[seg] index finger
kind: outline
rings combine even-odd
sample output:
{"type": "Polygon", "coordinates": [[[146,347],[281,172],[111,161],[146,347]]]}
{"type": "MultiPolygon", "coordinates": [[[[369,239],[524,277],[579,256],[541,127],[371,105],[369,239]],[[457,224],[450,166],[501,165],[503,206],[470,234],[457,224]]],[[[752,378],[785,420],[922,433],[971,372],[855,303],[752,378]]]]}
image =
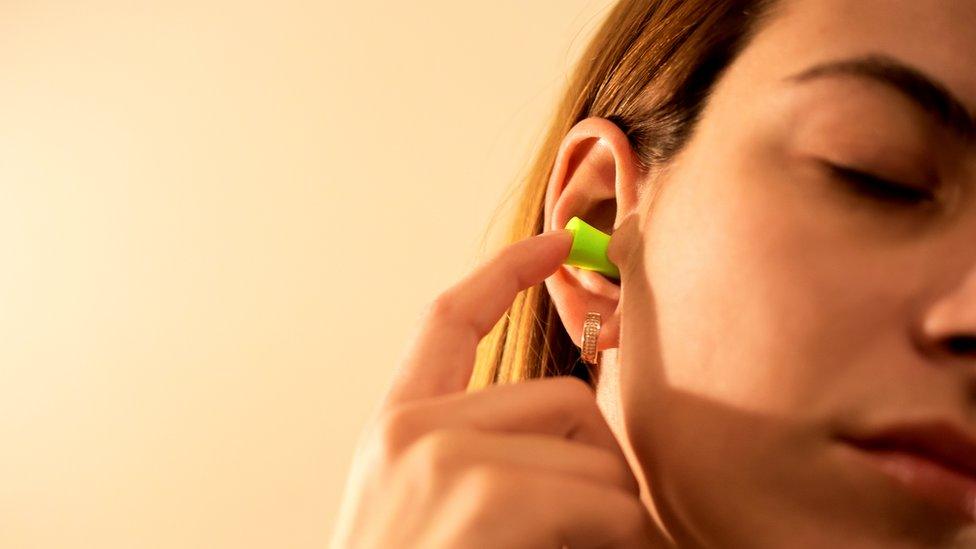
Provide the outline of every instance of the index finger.
{"type": "Polygon", "coordinates": [[[573,238],[569,230],[553,230],[509,245],[435,299],[424,316],[418,332],[395,373],[381,406],[381,410],[406,402],[465,390],[471,375],[477,346],[510,306],[519,292],[542,281],[558,269],[569,253],[573,238]]]}

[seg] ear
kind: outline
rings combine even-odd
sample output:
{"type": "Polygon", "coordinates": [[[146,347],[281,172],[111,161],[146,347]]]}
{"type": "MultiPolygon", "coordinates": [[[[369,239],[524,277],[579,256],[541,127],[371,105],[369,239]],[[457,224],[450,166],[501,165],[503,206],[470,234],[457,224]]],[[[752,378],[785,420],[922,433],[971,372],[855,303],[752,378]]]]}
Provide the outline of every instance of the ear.
{"type": "MultiPolygon", "coordinates": [[[[604,118],[588,118],[575,125],[562,141],[547,187],[544,214],[545,230],[560,229],[574,216],[611,235],[611,249],[616,252],[621,248],[613,233],[628,215],[636,211],[642,174],[636,156],[626,136],[618,126],[604,118]]],[[[581,345],[583,319],[588,311],[599,312],[602,317],[602,327],[597,343],[598,351],[618,347],[620,327],[619,309],[620,291],[619,282],[595,272],[564,265],[544,282],[569,335],[576,345],[581,345]]],[[[611,253],[611,260],[615,261],[623,276],[624,266],[617,262],[620,253],[611,253]]]]}

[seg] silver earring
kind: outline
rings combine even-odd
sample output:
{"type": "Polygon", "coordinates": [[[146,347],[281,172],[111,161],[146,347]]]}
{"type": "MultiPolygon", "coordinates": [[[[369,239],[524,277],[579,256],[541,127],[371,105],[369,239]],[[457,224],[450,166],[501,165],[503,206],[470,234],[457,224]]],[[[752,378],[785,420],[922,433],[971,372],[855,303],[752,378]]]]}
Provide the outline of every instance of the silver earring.
{"type": "Polygon", "coordinates": [[[595,312],[588,312],[585,317],[583,327],[583,333],[581,345],[581,357],[584,362],[594,365],[598,363],[600,354],[597,350],[597,342],[602,324],[602,318],[600,314],[595,312]]]}

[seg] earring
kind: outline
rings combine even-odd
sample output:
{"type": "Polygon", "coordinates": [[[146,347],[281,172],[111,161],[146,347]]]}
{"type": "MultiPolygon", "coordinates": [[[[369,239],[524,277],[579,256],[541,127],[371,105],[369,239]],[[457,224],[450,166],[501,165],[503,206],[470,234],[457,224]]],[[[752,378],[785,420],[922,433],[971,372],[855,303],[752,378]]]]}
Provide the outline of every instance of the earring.
{"type": "Polygon", "coordinates": [[[581,345],[581,356],[584,362],[594,365],[598,363],[600,354],[597,350],[597,342],[602,323],[602,318],[600,314],[595,312],[588,312],[585,317],[583,328],[583,333],[581,345]]]}

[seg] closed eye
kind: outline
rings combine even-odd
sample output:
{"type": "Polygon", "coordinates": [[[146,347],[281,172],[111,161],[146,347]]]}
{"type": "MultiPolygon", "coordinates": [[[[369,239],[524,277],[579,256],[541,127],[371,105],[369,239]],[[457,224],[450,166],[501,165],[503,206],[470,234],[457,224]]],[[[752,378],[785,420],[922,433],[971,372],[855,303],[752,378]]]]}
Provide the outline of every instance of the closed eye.
{"type": "Polygon", "coordinates": [[[935,200],[934,194],[929,190],[890,181],[861,170],[825,162],[825,164],[833,174],[848,184],[853,191],[862,196],[866,196],[887,203],[909,205],[928,203],[935,200]]]}

